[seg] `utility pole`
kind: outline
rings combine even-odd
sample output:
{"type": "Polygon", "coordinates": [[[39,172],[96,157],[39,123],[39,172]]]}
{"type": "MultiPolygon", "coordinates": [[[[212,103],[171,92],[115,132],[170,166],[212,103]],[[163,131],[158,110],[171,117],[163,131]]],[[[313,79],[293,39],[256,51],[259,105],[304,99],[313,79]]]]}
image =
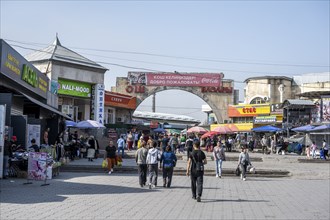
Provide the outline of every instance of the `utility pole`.
{"type": "Polygon", "coordinates": [[[156,112],[155,101],[156,103],[156,97],[155,99],[156,94],[154,92],[152,99],[152,112],[156,112]]]}

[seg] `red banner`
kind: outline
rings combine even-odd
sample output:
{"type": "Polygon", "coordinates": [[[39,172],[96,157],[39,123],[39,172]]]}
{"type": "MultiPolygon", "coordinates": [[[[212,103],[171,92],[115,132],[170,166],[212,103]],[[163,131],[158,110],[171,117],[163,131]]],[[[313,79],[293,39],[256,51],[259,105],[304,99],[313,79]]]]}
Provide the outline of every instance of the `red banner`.
{"type": "Polygon", "coordinates": [[[194,87],[192,86],[199,87],[210,87],[208,86],[216,87],[221,86],[221,81],[223,77],[223,73],[216,73],[212,74],[208,73],[194,73],[190,74],[184,73],[171,74],[167,73],[146,73],[146,85],[151,86],[185,86],[194,87]]]}

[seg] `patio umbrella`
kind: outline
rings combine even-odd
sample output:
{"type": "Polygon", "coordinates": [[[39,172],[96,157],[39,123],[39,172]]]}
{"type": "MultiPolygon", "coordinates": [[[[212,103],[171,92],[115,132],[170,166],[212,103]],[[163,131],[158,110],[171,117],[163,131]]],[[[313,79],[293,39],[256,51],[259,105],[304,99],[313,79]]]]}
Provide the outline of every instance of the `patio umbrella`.
{"type": "Polygon", "coordinates": [[[201,136],[201,138],[205,138],[214,136],[215,135],[219,134],[219,132],[213,131],[209,131],[207,132],[201,136]]]}
{"type": "Polygon", "coordinates": [[[225,126],[218,126],[220,127],[216,127],[216,128],[212,130],[218,132],[220,134],[230,134],[234,132],[229,128],[225,126]]]}
{"type": "Polygon", "coordinates": [[[102,124],[96,121],[92,120],[88,120],[84,121],[81,121],[77,123],[75,127],[78,128],[84,129],[93,128],[104,128],[106,127],[102,124]]]}
{"type": "Polygon", "coordinates": [[[282,130],[282,129],[269,125],[265,125],[267,126],[256,127],[258,128],[253,128],[252,131],[257,132],[266,132],[264,133],[269,132],[277,132],[282,130]]]}
{"type": "Polygon", "coordinates": [[[323,130],[330,129],[330,124],[323,124],[325,125],[321,125],[309,130],[310,131],[314,131],[323,130]]]}
{"type": "Polygon", "coordinates": [[[76,122],[68,120],[66,120],[65,123],[66,127],[74,127],[78,124],[76,122]]]}
{"type": "Polygon", "coordinates": [[[161,128],[157,128],[153,130],[155,133],[164,133],[167,131],[165,129],[161,128]]]}
{"type": "Polygon", "coordinates": [[[315,126],[309,125],[304,125],[306,126],[302,126],[291,129],[292,131],[299,132],[307,132],[313,129],[314,127],[315,129],[315,126]]]}
{"type": "Polygon", "coordinates": [[[209,131],[203,128],[204,127],[194,126],[196,127],[192,127],[187,130],[187,133],[199,133],[203,134],[209,131]]]}

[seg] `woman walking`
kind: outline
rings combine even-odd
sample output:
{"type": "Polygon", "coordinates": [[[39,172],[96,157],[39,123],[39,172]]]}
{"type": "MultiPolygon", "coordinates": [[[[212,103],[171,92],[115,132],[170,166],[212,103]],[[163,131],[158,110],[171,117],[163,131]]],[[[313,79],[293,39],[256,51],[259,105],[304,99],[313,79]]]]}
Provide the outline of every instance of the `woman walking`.
{"type": "Polygon", "coordinates": [[[215,147],[213,151],[213,155],[215,162],[216,172],[216,176],[217,178],[221,178],[222,174],[222,162],[225,161],[225,154],[224,145],[221,144],[221,142],[218,142],[216,147],[215,147]]]}
{"type": "Polygon", "coordinates": [[[159,168],[163,170],[163,187],[165,187],[169,188],[171,185],[172,178],[173,174],[173,170],[176,164],[177,160],[177,158],[173,151],[172,152],[170,145],[166,146],[165,152],[161,155],[160,164],[159,168]]]}
{"type": "Polygon", "coordinates": [[[240,153],[238,162],[238,166],[240,166],[241,174],[241,178],[244,182],[246,180],[246,176],[247,166],[249,165],[253,166],[252,165],[250,161],[249,155],[247,151],[247,147],[245,146],[242,147],[242,152],[240,153]]]}

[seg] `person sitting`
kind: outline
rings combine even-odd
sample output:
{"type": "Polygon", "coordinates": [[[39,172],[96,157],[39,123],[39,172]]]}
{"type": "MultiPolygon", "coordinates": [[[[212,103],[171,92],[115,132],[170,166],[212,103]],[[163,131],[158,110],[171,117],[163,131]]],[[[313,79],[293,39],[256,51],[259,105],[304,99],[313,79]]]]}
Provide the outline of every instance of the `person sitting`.
{"type": "Polygon", "coordinates": [[[36,143],[36,139],[35,141],[34,137],[31,141],[31,145],[32,144],[29,148],[29,150],[31,150],[35,152],[39,152],[39,147],[36,143]]]}

